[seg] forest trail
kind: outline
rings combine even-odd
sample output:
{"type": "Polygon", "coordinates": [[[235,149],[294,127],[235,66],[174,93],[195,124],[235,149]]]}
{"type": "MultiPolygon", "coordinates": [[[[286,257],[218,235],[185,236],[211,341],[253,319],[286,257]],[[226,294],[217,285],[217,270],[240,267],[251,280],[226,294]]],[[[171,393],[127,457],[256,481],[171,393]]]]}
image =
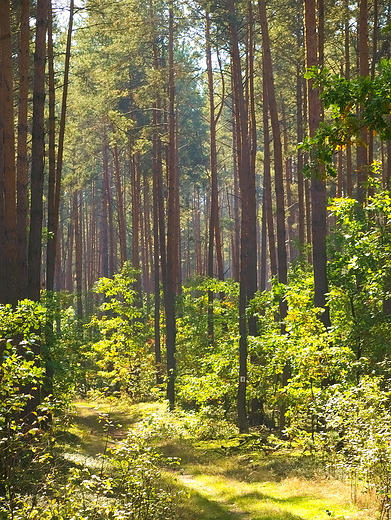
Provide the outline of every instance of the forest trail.
{"type": "MultiPolygon", "coordinates": [[[[376,516],[365,503],[352,504],[349,485],[341,483],[310,474],[309,458],[283,453],[264,454],[257,451],[244,453],[229,449],[225,451],[221,449],[223,441],[207,441],[169,438],[162,441],[161,447],[165,456],[181,458],[180,467],[166,471],[170,488],[181,492],[180,520],[328,520],[374,520],[376,516]]],[[[75,403],[76,411],[74,422],[80,442],[79,456],[85,456],[85,463],[91,468],[102,463],[99,455],[106,452],[109,447],[126,436],[127,431],[149,413],[156,413],[153,403],[128,406],[80,401],[75,403]]]]}

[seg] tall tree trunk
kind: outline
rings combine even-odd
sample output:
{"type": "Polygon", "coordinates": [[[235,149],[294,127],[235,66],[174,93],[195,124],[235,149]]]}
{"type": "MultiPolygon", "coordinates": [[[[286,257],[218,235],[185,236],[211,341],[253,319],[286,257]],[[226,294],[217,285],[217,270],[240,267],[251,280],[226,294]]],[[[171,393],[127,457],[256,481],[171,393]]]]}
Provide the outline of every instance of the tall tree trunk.
{"type": "MultiPolygon", "coordinates": [[[[259,0],[258,3],[262,33],[263,51],[263,66],[264,74],[263,78],[266,83],[273,137],[274,149],[275,184],[276,198],[277,242],[278,273],[279,283],[287,284],[287,257],[285,241],[286,240],[285,225],[284,181],[283,174],[283,166],[282,147],[277,106],[275,94],[273,68],[270,49],[270,41],[267,20],[265,0],[259,0]]],[[[286,316],[286,302],[280,301],[280,320],[286,316]]]]}
{"type": "MultiPolygon", "coordinates": [[[[350,27],[349,29],[350,21],[350,15],[349,0],[346,0],[344,7],[344,42],[345,64],[345,77],[348,81],[350,78],[350,27]]],[[[353,190],[352,167],[352,150],[350,145],[348,144],[346,148],[346,197],[353,197],[353,190]]]]}
{"type": "Polygon", "coordinates": [[[46,36],[48,9],[48,0],[38,0],[37,3],[35,48],[34,59],[33,113],[32,134],[31,179],[30,224],[28,251],[28,297],[33,300],[38,301],[40,297],[41,267],[42,249],[43,199],[44,169],[45,144],[44,133],[45,78],[46,36]]]}
{"type": "MultiPolygon", "coordinates": [[[[6,238],[4,212],[4,191],[5,171],[4,148],[4,103],[3,68],[2,70],[3,56],[6,50],[3,50],[3,45],[1,44],[0,47],[0,123],[0,276],[2,280],[6,279],[6,263],[5,248],[6,238]]],[[[5,36],[10,31],[8,27],[6,30],[4,22],[7,18],[3,17],[1,21],[4,25],[0,25],[0,33],[1,43],[5,41],[5,36]],[[7,31],[4,35],[4,32],[7,31]]],[[[0,284],[0,303],[5,303],[7,299],[5,284],[0,284]]],[[[10,9],[9,3],[4,2],[5,8],[10,9]]]]}
{"type": "MultiPolygon", "coordinates": [[[[311,181],[312,236],[313,267],[314,271],[315,306],[325,310],[320,317],[326,328],[330,326],[329,308],[326,305],[326,294],[328,293],[327,272],[326,234],[327,230],[326,221],[326,184],[324,178],[324,170],[320,167],[318,172],[312,176],[311,181]]],[[[321,65],[318,58],[316,26],[316,12],[314,0],[305,0],[305,30],[307,67],[317,66],[321,65]]],[[[319,126],[321,121],[321,107],[318,89],[313,88],[313,80],[308,80],[308,103],[309,129],[310,137],[312,137],[319,126]]],[[[319,58],[323,54],[322,50],[319,50],[319,58]]]]}
{"type": "Polygon", "coordinates": [[[102,152],[103,156],[103,170],[102,174],[101,197],[102,212],[101,217],[100,242],[100,276],[109,277],[109,253],[108,208],[108,199],[109,195],[107,191],[107,184],[106,180],[108,176],[108,156],[106,136],[103,143],[103,148],[102,152]]]}
{"type": "Polygon", "coordinates": [[[56,255],[58,238],[61,184],[64,143],[68,89],[69,77],[71,46],[73,24],[74,8],[74,0],[70,0],[70,9],[65,58],[64,73],[60,123],[59,130],[57,154],[57,161],[54,178],[49,182],[48,205],[48,232],[52,233],[52,237],[49,241],[47,247],[46,286],[48,291],[54,290],[54,277],[56,261],[56,255]]]}
{"type": "MultiPolygon", "coordinates": [[[[298,232],[300,255],[303,255],[305,240],[305,211],[304,188],[303,168],[304,164],[302,151],[299,149],[297,153],[297,171],[298,193],[298,232]]],[[[303,142],[304,137],[303,118],[303,90],[302,69],[300,65],[297,66],[296,87],[296,99],[297,121],[297,139],[299,143],[303,142]]],[[[300,35],[299,45],[301,41],[301,37],[300,35]]]]}
{"type": "Polygon", "coordinates": [[[17,266],[18,257],[17,253],[16,216],[16,199],[15,195],[16,185],[15,151],[14,132],[13,87],[13,73],[11,37],[10,4],[8,0],[1,0],[0,4],[1,10],[0,23],[1,63],[1,95],[0,102],[2,106],[2,144],[3,148],[1,177],[2,191],[2,216],[4,220],[2,230],[1,244],[4,248],[0,260],[5,264],[4,277],[1,284],[4,288],[4,294],[0,293],[1,303],[17,304],[19,289],[18,285],[17,266]]]}
{"type": "Polygon", "coordinates": [[[79,205],[79,190],[76,189],[73,194],[73,216],[75,243],[75,267],[76,287],[77,317],[80,321],[83,317],[82,294],[82,244],[81,221],[81,213],[79,205]]]}
{"type": "Polygon", "coordinates": [[[114,164],[115,182],[117,203],[118,219],[119,234],[120,250],[120,256],[121,266],[127,259],[126,234],[126,225],[124,205],[123,195],[121,183],[120,169],[117,144],[115,144],[113,152],[114,156],[114,164]]]}
{"type": "Polygon", "coordinates": [[[178,174],[177,169],[176,117],[175,104],[175,81],[174,58],[174,23],[173,0],[169,1],[169,47],[168,52],[169,82],[168,86],[169,92],[169,107],[168,120],[169,132],[168,155],[168,193],[167,216],[167,261],[165,307],[166,315],[166,344],[167,366],[167,398],[172,410],[175,405],[176,351],[176,291],[178,282],[179,268],[178,262],[179,256],[179,207],[177,207],[178,174]]]}
{"type": "MultiPolygon", "coordinates": [[[[141,182],[140,177],[139,158],[138,153],[132,155],[132,174],[131,172],[132,180],[132,265],[135,270],[140,271],[140,222],[141,220],[140,201],[141,182]]],[[[138,271],[135,276],[135,282],[133,287],[136,292],[136,304],[141,308],[141,277],[138,271]]]]}
{"type": "Polygon", "coordinates": [[[238,137],[238,163],[239,179],[242,209],[241,218],[240,279],[239,314],[239,373],[238,396],[237,402],[239,430],[243,432],[248,431],[248,425],[246,407],[247,368],[248,344],[247,334],[256,335],[256,322],[255,317],[250,317],[247,325],[246,310],[248,303],[254,295],[257,289],[256,201],[255,178],[255,172],[251,170],[249,139],[248,118],[243,89],[237,22],[237,15],[233,0],[228,0],[228,8],[230,15],[230,30],[231,58],[234,90],[236,122],[236,129],[238,137]]]}
{"type": "MultiPolygon", "coordinates": [[[[359,74],[364,77],[369,75],[369,51],[368,40],[369,36],[368,31],[368,0],[360,0],[359,5],[358,36],[358,48],[359,70],[359,74]]],[[[357,146],[357,198],[362,204],[365,200],[366,196],[365,182],[368,176],[368,150],[367,146],[368,142],[368,132],[367,128],[363,126],[360,130],[360,140],[363,145],[357,146]]]]}
{"type": "Polygon", "coordinates": [[[272,194],[271,177],[270,141],[269,124],[269,103],[266,82],[263,80],[263,104],[262,108],[263,114],[264,149],[264,190],[265,192],[264,199],[267,227],[269,252],[270,268],[272,277],[277,274],[277,262],[275,238],[274,227],[272,194]]]}
{"type": "Polygon", "coordinates": [[[20,27],[19,56],[19,81],[18,104],[18,130],[17,153],[17,225],[18,259],[19,297],[24,298],[27,294],[27,240],[28,218],[28,152],[27,148],[28,126],[28,104],[29,82],[29,41],[30,37],[29,16],[29,0],[22,0],[21,4],[20,27]]]}
{"type": "Polygon", "coordinates": [[[53,291],[54,279],[54,261],[51,267],[51,258],[54,260],[55,243],[54,239],[54,235],[50,236],[53,231],[53,224],[55,204],[54,200],[55,196],[55,151],[56,129],[55,104],[55,83],[54,60],[52,20],[52,2],[49,0],[48,26],[47,37],[48,86],[48,110],[49,114],[48,129],[48,192],[47,203],[48,241],[46,251],[46,287],[47,291],[53,291]],[[48,265],[51,269],[51,276],[47,275],[49,274],[48,265]]]}
{"type": "Polygon", "coordinates": [[[260,264],[259,289],[261,292],[266,290],[267,274],[267,229],[266,206],[266,198],[265,179],[263,185],[262,208],[261,224],[260,235],[260,264]]]}
{"type": "Polygon", "coordinates": [[[292,263],[297,257],[297,251],[294,242],[293,228],[294,218],[294,213],[292,199],[292,191],[291,187],[292,181],[292,160],[289,156],[288,145],[288,130],[287,126],[288,124],[285,112],[285,104],[282,102],[282,114],[283,136],[283,147],[285,159],[284,158],[285,181],[286,202],[287,212],[287,240],[289,256],[289,262],[292,263]]]}
{"type": "MultiPolygon", "coordinates": [[[[262,34],[263,51],[262,55],[263,63],[263,79],[266,83],[273,137],[274,149],[275,184],[276,200],[277,245],[278,275],[279,282],[283,284],[287,284],[287,257],[285,241],[286,237],[285,228],[284,183],[283,174],[283,166],[282,147],[277,106],[275,93],[273,69],[270,46],[270,42],[266,10],[265,0],[258,0],[259,12],[262,34]]],[[[281,323],[281,332],[285,334],[285,325],[283,321],[287,314],[287,305],[285,300],[280,297],[279,304],[279,315],[281,323]]],[[[285,427],[285,412],[286,406],[283,402],[280,408],[280,420],[279,427],[281,432],[285,427]]],[[[281,385],[286,386],[289,375],[289,366],[285,365],[283,371],[281,385]]]]}
{"type": "MultiPolygon", "coordinates": [[[[153,113],[153,124],[154,128],[153,139],[153,230],[154,260],[153,266],[154,278],[154,342],[156,373],[156,381],[157,385],[162,385],[164,380],[163,378],[161,344],[160,319],[161,298],[160,297],[160,266],[164,259],[161,259],[160,232],[159,220],[160,216],[160,207],[163,203],[163,197],[161,192],[162,176],[161,150],[160,129],[161,124],[159,95],[158,94],[153,113]]],[[[165,248],[163,248],[162,255],[165,254],[165,248]]],[[[163,244],[164,242],[164,232],[163,234],[163,244]]],[[[156,43],[154,46],[156,52],[156,43]]]]}
{"type": "MultiPolygon", "coordinates": [[[[217,124],[221,111],[216,115],[215,111],[214,92],[214,86],[212,64],[212,57],[210,41],[210,19],[209,14],[207,11],[205,15],[206,25],[206,56],[208,81],[209,103],[210,133],[210,145],[211,205],[209,225],[208,250],[208,262],[207,275],[210,279],[214,277],[214,266],[215,262],[214,247],[216,241],[216,255],[219,259],[218,263],[219,267],[219,278],[223,280],[221,253],[221,238],[219,220],[218,183],[217,160],[216,133],[217,124]]],[[[214,295],[213,291],[208,291],[208,343],[214,345],[214,314],[213,309],[214,295]]],[[[223,103],[221,103],[221,108],[223,107],[223,103]]]]}

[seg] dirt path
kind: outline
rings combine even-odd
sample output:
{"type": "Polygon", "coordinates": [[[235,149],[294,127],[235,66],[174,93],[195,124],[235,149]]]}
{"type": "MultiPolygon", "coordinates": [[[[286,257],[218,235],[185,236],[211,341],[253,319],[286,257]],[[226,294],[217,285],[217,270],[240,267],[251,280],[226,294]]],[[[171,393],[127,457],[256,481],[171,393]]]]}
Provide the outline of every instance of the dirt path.
{"type": "MultiPolygon", "coordinates": [[[[182,502],[179,519],[186,520],[325,520],[331,516],[337,520],[369,520],[376,517],[366,509],[359,509],[351,503],[349,486],[338,482],[324,481],[318,478],[308,479],[308,473],[310,469],[304,457],[293,457],[288,453],[281,452],[265,455],[262,451],[246,452],[235,451],[222,453],[220,444],[212,441],[196,441],[183,437],[168,437],[163,433],[158,442],[164,456],[182,459],[181,466],[166,471],[168,488],[179,494],[178,504],[182,502]]],[[[101,454],[107,452],[107,448],[125,437],[129,429],[151,413],[159,416],[156,406],[151,403],[125,407],[122,403],[113,406],[82,401],[76,404],[75,431],[79,446],[75,451],[70,450],[69,459],[85,458],[84,464],[91,469],[98,469],[103,464],[101,454]]],[[[163,424],[172,420],[162,408],[163,424]]]]}

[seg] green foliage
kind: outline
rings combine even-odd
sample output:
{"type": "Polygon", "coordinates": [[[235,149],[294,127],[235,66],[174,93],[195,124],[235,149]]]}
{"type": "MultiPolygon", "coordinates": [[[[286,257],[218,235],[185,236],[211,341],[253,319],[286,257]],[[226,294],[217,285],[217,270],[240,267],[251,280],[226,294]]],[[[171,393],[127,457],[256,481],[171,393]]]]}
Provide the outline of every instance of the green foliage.
{"type": "Polygon", "coordinates": [[[46,311],[45,307],[38,303],[26,299],[19,302],[15,310],[11,305],[0,305],[0,337],[11,338],[17,337],[29,342],[29,344],[32,344],[39,339],[39,332],[44,323],[46,315],[46,311]]]}
{"type": "Polygon", "coordinates": [[[360,128],[365,127],[379,135],[381,140],[391,139],[391,60],[382,60],[378,66],[378,71],[374,78],[368,77],[357,77],[349,80],[339,75],[331,74],[329,70],[316,67],[308,68],[305,78],[313,81],[314,86],[322,87],[321,94],[327,114],[326,121],[320,125],[313,137],[308,137],[298,147],[311,154],[311,160],[307,168],[307,174],[317,174],[320,165],[325,165],[327,175],[336,176],[336,171],[332,163],[334,153],[347,145],[359,145],[363,144],[360,139],[360,128]]]}
{"type": "Polygon", "coordinates": [[[52,438],[48,420],[61,406],[52,396],[39,400],[40,390],[44,381],[45,367],[37,353],[37,344],[42,340],[39,333],[46,316],[46,310],[39,304],[24,299],[14,310],[9,306],[0,307],[1,334],[3,338],[0,342],[0,488],[0,518],[12,518],[19,505],[19,495],[27,489],[33,494],[50,467],[52,438]]]}
{"type": "Polygon", "coordinates": [[[391,439],[390,392],[384,389],[384,382],[380,378],[366,377],[361,380],[359,385],[346,387],[341,385],[330,387],[329,394],[324,414],[326,429],[323,436],[323,447],[334,455],[333,465],[338,467],[355,478],[365,481],[367,485],[375,490],[381,505],[381,518],[389,518],[389,511],[391,503],[391,439]],[[336,436],[330,434],[336,432],[336,436]]]}
{"type": "Polygon", "coordinates": [[[344,381],[350,372],[352,353],[349,346],[342,346],[334,341],[333,331],[326,331],[319,317],[321,310],[313,306],[313,283],[312,272],[299,266],[290,272],[289,284],[285,287],[278,284],[273,285],[272,290],[257,295],[252,304],[255,311],[258,306],[260,329],[259,335],[250,339],[249,393],[250,397],[257,397],[267,406],[266,410],[274,416],[279,413],[279,407],[283,404],[287,407],[286,416],[288,427],[286,433],[293,438],[301,430],[314,432],[318,415],[324,403],[324,389],[326,381],[344,381]],[[279,296],[286,300],[288,309],[284,324],[284,334],[275,319],[279,296]],[[289,366],[289,376],[287,384],[282,385],[282,374],[289,366]]]}
{"type": "MultiPolygon", "coordinates": [[[[349,346],[355,353],[357,360],[368,357],[368,362],[374,370],[377,363],[387,358],[390,346],[390,320],[384,306],[389,298],[391,269],[391,246],[389,225],[391,216],[391,198],[389,192],[382,192],[369,198],[367,203],[363,206],[353,199],[335,199],[330,208],[336,218],[336,225],[330,241],[329,261],[330,301],[334,331],[339,344],[349,346]]],[[[363,367],[358,367],[360,373],[363,367]]]]}
{"type": "Polygon", "coordinates": [[[227,411],[234,404],[237,375],[237,361],[236,356],[238,341],[237,316],[238,311],[237,307],[238,283],[231,281],[224,282],[207,279],[184,289],[181,299],[181,313],[177,321],[178,397],[179,403],[185,407],[194,407],[198,409],[211,405],[220,406],[227,411]],[[211,345],[208,336],[208,291],[220,293],[221,297],[213,300],[213,313],[215,336],[213,345],[211,345]]]}
{"type": "Polygon", "coordinates": [[[88,367],[86,371],[86,385],[88,389],[95,388],[109,392],[125,392],[135,399],[150,398],[155,375],[154,358],[148,338],[150,337],[150,324],[142,314],[142,309],[135,304],[135,291],[131,288],[134,281],[135,272],[130,268],[129,264],[125,264],[120,272],[114,275],[112,279],[102,278],[95,284],[94,291],[99,294],[103,294],[105,298],[98,311],[87,326],[96,334],[92,342],[84,345],[83,351],[88,367]]]}

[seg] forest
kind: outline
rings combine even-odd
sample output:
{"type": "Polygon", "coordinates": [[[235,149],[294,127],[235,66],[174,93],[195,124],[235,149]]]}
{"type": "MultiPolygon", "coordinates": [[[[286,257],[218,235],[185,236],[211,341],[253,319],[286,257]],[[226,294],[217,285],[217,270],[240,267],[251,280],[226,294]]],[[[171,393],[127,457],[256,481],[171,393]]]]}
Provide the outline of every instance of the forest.
{"type": "Polygon", "coordinates": [[[226,520],[242,518],[253,520],[391,520],[391,4],[381,0],[0,0],[0,520],[226,520]]]}

